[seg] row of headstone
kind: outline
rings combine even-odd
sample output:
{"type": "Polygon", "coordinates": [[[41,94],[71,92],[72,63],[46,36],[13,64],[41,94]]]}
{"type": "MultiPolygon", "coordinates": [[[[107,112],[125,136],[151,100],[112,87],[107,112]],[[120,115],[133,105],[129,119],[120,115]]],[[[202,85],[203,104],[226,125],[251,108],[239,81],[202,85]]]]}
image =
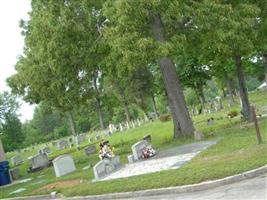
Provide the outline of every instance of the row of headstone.
{"type": "Polygon", "coordinates": [[[45,147],[39,150],[39,154],[47,154],[47,155],[51,153],[51,151],[49,147],[45,147]]]}
{"type": "Polygon", "coordinates": [[[68,141],[64,140],[61,140],[57,141],[57,148],[60,150],[66,149],[66,148],[70,147],[70,145],[68,141]]]}

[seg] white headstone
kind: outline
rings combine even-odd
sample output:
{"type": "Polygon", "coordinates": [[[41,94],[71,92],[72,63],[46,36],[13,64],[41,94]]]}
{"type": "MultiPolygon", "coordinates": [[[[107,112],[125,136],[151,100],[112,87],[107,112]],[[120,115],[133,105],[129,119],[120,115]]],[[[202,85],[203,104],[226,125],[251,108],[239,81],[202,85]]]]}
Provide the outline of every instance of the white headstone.
{"type": "Polygon", "coordinates": [[[121,131],[123,131],[123,127],[121,123],[119,124],[120,130],[121,131]]]}
{"type": "Polygon", "coordinates": [[[69,155],[63,155],[56,158],[52,161],[53,163],[55,173],[56,177],[59,177],[67,174],[72,172],[76,170],[76,168],[73,160],[71,156],[69,155]]]}
{"type": "Polygon", "coordinates": [[[127,120],[126,125],[127,129],[131,128],[130,127],[128,122],[127,120]]]}

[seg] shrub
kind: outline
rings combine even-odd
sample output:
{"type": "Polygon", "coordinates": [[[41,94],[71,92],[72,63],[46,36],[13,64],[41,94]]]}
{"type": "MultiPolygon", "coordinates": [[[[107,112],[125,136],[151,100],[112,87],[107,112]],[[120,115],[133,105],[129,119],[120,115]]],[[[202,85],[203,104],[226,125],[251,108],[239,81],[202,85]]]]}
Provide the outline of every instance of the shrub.
{"type": "Polygon", "coordinates": [[[159,120],[162,122],[170,121],[171,119],[171,115],[169,114],[163,114],[159,116],[159,120]]]}

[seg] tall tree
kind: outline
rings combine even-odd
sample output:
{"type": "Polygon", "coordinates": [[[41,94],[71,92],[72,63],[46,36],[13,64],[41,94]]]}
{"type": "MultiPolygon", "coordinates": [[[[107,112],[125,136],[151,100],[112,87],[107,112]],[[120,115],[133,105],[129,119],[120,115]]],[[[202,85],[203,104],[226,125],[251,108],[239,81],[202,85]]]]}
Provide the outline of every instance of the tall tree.
{"type": "Polygon", "coordinates": [[[172,58],[173,54],[169,50],[174,46],[171,46],[178,43],[182,40],[183,32],[177,28],[177,25],[181,24],[182,28],[186,28],[187,18],[187,13],[183,16],[184,9],[187,5],[184,3],[169,1],[133,1],[127,0],[125,1],[107,1],[105,5],[104,13],[109,20],[108,28],[106,30],[106,38],[108,38],[111,46],[111,50],[120,52],[123,57],[122,60],[124,67],[134,68],[140,66],[140,65],[147,66],[151,63],[158,62],[160,67],[164,83],[167,93],[173,118],[174,130],[174,136],[175,138],[187,135],[192,135],[194,130],[193,124],[186,105],[181,85],[176,73],[176,67],[172,58]],[[175,12],[174,16],[178,16],[173,19],[169,20],[168,16],[173,14],[175,12]]]}

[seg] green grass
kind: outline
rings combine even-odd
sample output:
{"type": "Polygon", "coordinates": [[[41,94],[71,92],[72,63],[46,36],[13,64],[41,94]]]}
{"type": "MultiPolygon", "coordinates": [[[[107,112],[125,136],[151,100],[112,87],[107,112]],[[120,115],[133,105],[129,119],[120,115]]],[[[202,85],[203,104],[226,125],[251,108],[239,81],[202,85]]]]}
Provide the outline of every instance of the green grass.
{"type": "MultiPolygon", "coordinates": [[[[203,132],[206,139],[219,139],[218,143],[199,154],[189,162],[178,169],[131,177],[102,182],[92,183],[93,175],[92,169],[82,170],[82,168],[90,164],[93,165],[99,161],[97,153],[88,157],[85,155],[83,150],[77,152],[75,148],[59,151],[54,150],[51,158],[64,153],[68,153],[72,155],[75,161],[77,171],[68,175],[58,178],[56,178],[52,167],[32,174],[27,174],[26,170],[29,164],[27,161],[19,167],[22,173],[22,178],[35,178],[30,182],[6,187],[0,189],[0,198],[9,197],[31,195],[46,194],[55,191],[60,192],[67,196],[98,194],[131,191],[172,186],[191,184],[221,178],[239,173],[259,167],[267,164],[267,118],[260,119],[260,128],[264,143],[258,146],[254,127],[240,128],[240,117],[229,120],[225,117],[230,110],[239,110],[238,105],[235,106],[216,113],[201,115],[194,117],[195,127],[203,132]],[[82,184],[69,188],[56,188],[41,192],[36,192],[35,190],[47,184],[65,180],[82,180],[82,184]],[[15,195],[9,195],[9,193],[19,188],[26,188],[26,191],[15,195]],[[216,120],[215,124],[208,126],[205,121],[213,116],[216,120]],[[41,179],[46,180],[42,184],[37,182],[41,179]],[[44,174],[42,178],[37,177],[44,174]]],[[[111,144],[115,147],[115,154],[120,155],[122,162],[126,162],[127,158],[131,151],[131,145],[140,140],[145,134],[152,134],[152,144],[157,149],[163,149],[175,146],[194,142],[193,138],[184,138],[173,141],[172,134],[173,127],[171,122],[163,122],[155,121],[155,122],[143,125],[143,126],[120,133],[115,134],[109,139],[111,144]]],[[[250,93],[250,100],[260,108],[267,106],[266,94],[262,93],[250,93]]],[[[30,152],[22,152],[23,157],[27,157],[30,152]]],[[[85,142],[82,147],[89,145],[85,142]]]]}

